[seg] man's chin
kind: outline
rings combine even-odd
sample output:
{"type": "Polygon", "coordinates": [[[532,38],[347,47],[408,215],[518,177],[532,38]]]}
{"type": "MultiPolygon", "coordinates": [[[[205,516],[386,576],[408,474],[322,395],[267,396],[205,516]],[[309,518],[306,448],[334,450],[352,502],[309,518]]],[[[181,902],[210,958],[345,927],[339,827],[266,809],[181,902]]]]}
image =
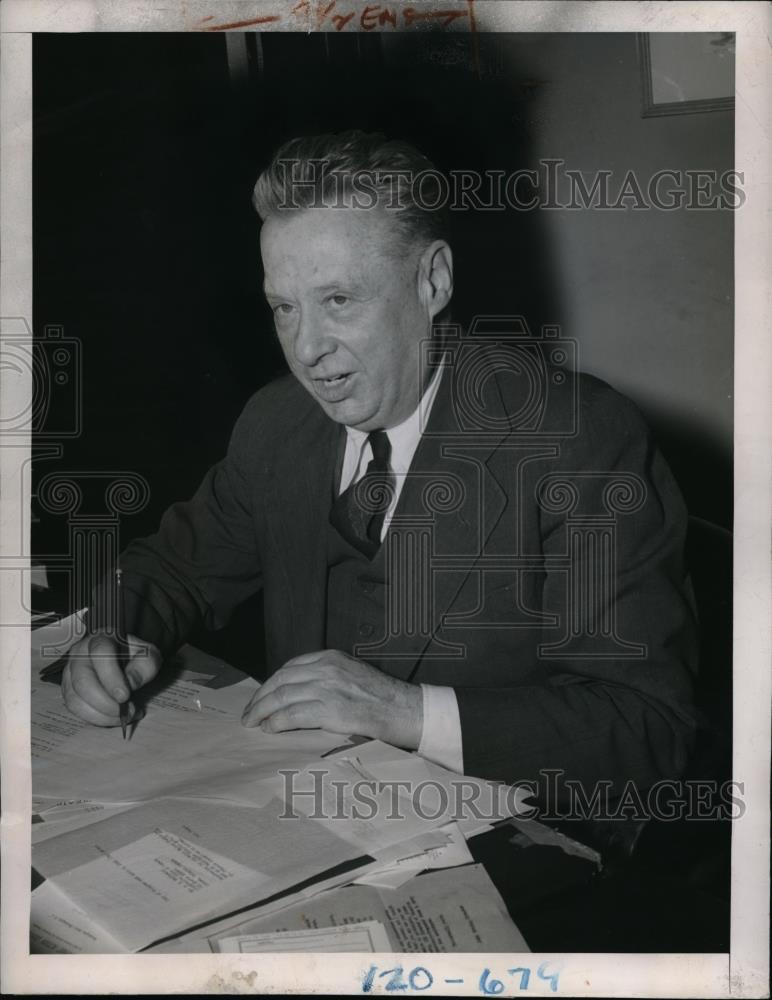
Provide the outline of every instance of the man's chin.
{"type": "MultiPolygon", "coordinates": [[[[374,420],[375,416],[371,408],[364,406],[361,401],[352,396],[336,401],[321,399],[316,393],[312,393],[323,410],[333,421],[356,429],[367,430],[373,429],[368,426],[361,426],[374,420]]],[[[373,422],[373,427],[377,426],[373,422]]]]}
{"type": "Polygon", "coordinates": [[[377,426],[374,415],[367,411],[353,400],[344,400],[337,403],[331,403],[319,401],[324,412],[335,422],[363,431],[369,431],[377,426]]]}

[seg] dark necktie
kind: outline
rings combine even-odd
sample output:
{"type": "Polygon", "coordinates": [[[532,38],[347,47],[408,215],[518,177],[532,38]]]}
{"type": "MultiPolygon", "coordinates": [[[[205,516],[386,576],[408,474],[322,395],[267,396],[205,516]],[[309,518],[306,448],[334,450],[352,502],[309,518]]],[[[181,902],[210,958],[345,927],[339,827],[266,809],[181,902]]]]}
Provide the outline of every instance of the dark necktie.
{"type": "Polygon", "coordinates": [[[350,485],[335,501],[330,512],[330,522],[345,539],[371,560],[380,547],[380,538],[385,516],[394,494],[395,477],[389,466],[391,447],[386,431],[376,430],[367,435],[373,456],[363,477],[350,485]]]}

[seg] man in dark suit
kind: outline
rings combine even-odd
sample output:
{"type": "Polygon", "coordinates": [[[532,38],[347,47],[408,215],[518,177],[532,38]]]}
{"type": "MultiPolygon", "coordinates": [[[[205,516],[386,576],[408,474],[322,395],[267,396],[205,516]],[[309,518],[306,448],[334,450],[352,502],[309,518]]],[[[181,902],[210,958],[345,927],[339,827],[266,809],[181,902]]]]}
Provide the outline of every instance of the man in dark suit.
{"type": "Polygon", "coordinates": [[[238,604],[263,587],[269,677],[245,709],[243,722],[272,732],[312,727],[382,739],[468,774],[511,782],[530,780],[553,768],[591,788],[598,782],[647,784],[682,770],[694,728],[690,677],[694,656],[694,622],[682,561],[686,515],[678,490],[634,405],[597,380],[562,370],[563,341],[530,338],[522,324],[505,331],[462,336],[445,324],[453,287],[453,260],[442,216],[417,173],[431,184],[431,166],[412,146],[361,133],[295,139],[279,152],[255,188],[267,298],[291,373],[255,394],[237,422],[226,457],[209,471],[194,497],[167,510],[156,536],[132,543],[122,557],[124,598],[133,656],[123,678],[98,597],[91,612],[91,630],[64,671],[63,694],[69,709],[96,725],[117,725],[120,705],[152,677],[198,623],[220,628],[238,604]]]}

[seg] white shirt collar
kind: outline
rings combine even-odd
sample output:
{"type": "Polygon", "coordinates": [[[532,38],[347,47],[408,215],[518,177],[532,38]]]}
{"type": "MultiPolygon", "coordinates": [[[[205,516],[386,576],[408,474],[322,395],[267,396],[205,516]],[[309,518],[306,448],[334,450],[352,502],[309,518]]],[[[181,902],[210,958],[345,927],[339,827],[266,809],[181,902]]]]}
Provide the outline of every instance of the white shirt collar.
{"type": "MultiPolygon", "coordinates": [[[[407,473],[428,419],[439,386],[442,369],[438,367],[434,373],[415,410],[403,422],[386,430],[391,446],[391,454],[390,465],[393,471],[399,473],[407,473]]],[[[369,432],[346,426],[348,446],[353,447],[361,463],[362,452],[369,432]]]]}

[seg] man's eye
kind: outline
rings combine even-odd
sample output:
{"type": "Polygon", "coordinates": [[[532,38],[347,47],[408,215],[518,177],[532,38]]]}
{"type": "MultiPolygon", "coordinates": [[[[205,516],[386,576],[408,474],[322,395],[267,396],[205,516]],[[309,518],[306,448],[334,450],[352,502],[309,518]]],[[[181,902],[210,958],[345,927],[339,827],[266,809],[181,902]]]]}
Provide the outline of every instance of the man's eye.
{"type": "Polygon", "coordinates": [[[334,305],[339,307],[344,305],[349,302],[348,296],[341,293],[337,293],[330,297],[330,302],[334,305]]]}
{"type": "Polygon", "coordinates": [[[290,304],[286,303],[280,303],[273,308],[274,314],[278,317],[282,317],[287,316],[291,313],[293,308],[290,304]]]}

